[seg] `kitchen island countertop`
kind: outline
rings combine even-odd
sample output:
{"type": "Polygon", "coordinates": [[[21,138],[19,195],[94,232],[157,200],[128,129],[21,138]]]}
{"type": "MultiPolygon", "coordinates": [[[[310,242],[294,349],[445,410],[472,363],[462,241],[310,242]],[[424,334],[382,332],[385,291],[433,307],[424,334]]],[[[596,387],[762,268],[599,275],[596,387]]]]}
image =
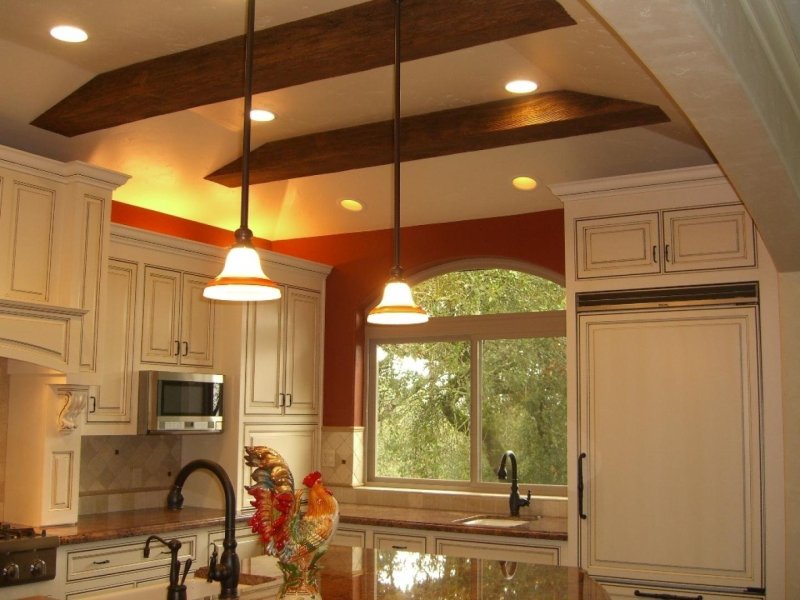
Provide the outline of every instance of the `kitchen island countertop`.
{"type": "MultiPolygon", "coordinates": [[[[384,506],[341,504],[340,509],[340,526],[351,524],[502,536],[557,540],[566,540],[566,519],[546,517],[530,521],[521,527],[509,528],[465,525],[462,520],[477,516],[475,512],[450,511],[388,507],[384,506]]],[[[92,542],[200,528],[223,527],[224,519],[222,510],[191,507],[186,507],[177,512],[166,508],[143,509],[81,516],[75,525],[48,526],[48,534],[58,535],[62,545],[92,542]]],[[[237,515],[237,526],[246,526],[252,515],[248,513],[237,515]]]]}

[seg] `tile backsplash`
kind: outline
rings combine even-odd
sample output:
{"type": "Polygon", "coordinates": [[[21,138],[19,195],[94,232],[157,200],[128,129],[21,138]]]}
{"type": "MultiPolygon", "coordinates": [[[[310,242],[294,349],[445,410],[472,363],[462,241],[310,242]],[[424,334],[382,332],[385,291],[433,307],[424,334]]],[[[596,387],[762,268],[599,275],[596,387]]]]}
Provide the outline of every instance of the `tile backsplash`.
{"type": "Polygon", "coordinates": [[[181,436],[83,436],[81,443],[81,462],[79,492],[79,513],[84,514],[164,506],[167,492],[181,466],[181,436]]]}

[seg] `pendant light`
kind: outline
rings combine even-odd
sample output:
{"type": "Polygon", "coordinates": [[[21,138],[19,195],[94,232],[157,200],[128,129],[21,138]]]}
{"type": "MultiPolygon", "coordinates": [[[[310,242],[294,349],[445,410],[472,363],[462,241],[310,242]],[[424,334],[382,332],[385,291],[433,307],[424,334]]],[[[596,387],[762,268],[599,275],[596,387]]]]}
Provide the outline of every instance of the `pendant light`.
{"type": "Polygon", "coordinates": [[[264,274],[258,254],[252,244],[253,233],[248,227],[249,195],[249,169],[251,126],[252,87],[253,71],[253,48],[255,9],[255,0],[248,0],[247,31],[245,39],[244,96],[244,114],[242,166],[241,213],[240,227],[234,232],[235,244],[228,252],[222,272],[204,287],[203,296],[210,299],[233,301],[258,301],[279,299],[281,295],[280,288],[264,274]]]}
{"type": "Polygon", "coordinates": [[[394,75],[394,143],[393,147],[394,165],[394,219],[393,236],[394,262],[390,279],[386,285],[380,303],[370,311],[367,317],[367,323],[391,325],[420,324],[428,321],[428,316],[425,311],[414,303],[410,286],[404,281],[400,264],[400,74],[400,5],[402,0],[393,0],[395,4],[394,75]]]}

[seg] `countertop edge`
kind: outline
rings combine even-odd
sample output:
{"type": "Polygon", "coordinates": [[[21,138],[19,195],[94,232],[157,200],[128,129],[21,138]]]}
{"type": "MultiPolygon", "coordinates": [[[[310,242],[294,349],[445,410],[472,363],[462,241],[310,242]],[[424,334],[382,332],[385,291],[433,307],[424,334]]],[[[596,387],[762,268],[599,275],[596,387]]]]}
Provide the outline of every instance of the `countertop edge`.
{"type": "MultiPolygon", "coordinates": [[[[536,528],[522,529],[465,525],[457,521],[477,516],[475,512],[403,509],[372,505],[368,506],[343,504],[340,508],[340,525],[356,525],[477,535],[481,536],[562,541],[567,541],[566,519],[547,517],[534,521],[536,528]]],[[[224,515],[222,510],[187,507],[179,511],[164,508],[135,510],[84,516],[75,525],[47,526],[48,533],[59,536],[60,545],[70,545],[189,530],[224,526],[224,515]]],[[[237,514],[235,521],[237,527],[249,525],[253,512],[237,514]]]]}

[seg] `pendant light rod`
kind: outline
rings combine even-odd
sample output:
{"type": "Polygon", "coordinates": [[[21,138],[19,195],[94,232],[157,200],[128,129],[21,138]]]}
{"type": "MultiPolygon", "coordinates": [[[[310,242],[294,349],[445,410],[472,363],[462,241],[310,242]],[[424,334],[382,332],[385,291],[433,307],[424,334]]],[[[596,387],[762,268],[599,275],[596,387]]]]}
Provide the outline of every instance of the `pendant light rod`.
{"type": "Polygon", "coordinates": [[[394,199],[394,230],[393,234],[394,256],[394,262],[392,274],[398,277],[401,276],[402,270],[400,263],[400,195],[401,191],[400,172],[400,113],[401,91],[400,85],[401,59],[400,35],[401,25],[401,0],[394,0],[395,8],[394,67],[394,103],[393,136],[394,183],[393,187],[394,199]]]}
{"type": "Polygon", "coordinates": [[[242,152],[242,178],[240,227],[235,234],[237,241],[243,241],[240,237],[245,236],[248,240],[252,238],[252,233],[248,228],[249,206],[249,184],[250,174],[249,170],[251,139],[251,119],[250,114],[252,105],[253,55],[255,20],[255,0],[248,0],[247,9],[247,29],[245,39],[244,97],[243,141],[242,152]]]}

